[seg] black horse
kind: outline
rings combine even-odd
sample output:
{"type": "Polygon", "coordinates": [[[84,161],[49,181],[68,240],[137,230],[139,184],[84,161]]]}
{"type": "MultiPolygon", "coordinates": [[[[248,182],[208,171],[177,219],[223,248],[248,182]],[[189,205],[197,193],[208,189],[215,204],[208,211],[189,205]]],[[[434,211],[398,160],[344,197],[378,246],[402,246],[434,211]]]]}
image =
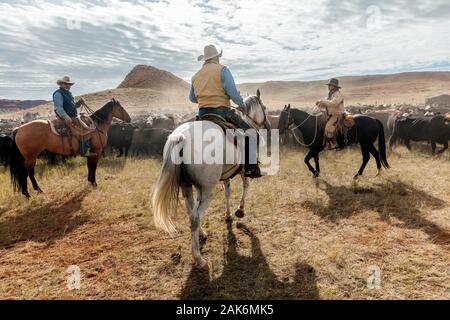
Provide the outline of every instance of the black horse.
{"type": "MultiPolygon", "coordinates": [[[[386,156],[386,147],[383,124],[378,120],[368,116],[358,115],[354,117],[355,125],[348,130],[346,137],[343,135],[338,135],[338,143],[341,147],[355,143],[359,143],[361,147],[363,162],[358,172],[354,177],[356,179],[363,174],[365,168],[370,158],[371,153],[376,161],[379,173],[382,167],[389,168],[386,156]],[[378,137],[379,151],[375,148],[374,144],[378,137]]],[[[314,177],[318,177],[320,173],[319,154],[324,148],[324,136],[325,122],[322,118],[322,115],[313,115],[305,111],[293,108],[289,105],[284,108],[280,116],[279,123],[280,136],[293,125],[299,129],[303,137],[303,146],[309,147],[310,150],[304,160],[310,171],[313,173],[314,177]],[[311,167],[310,159],[314,158],[316,168],[311,167]]]]}
{"type": "Polygon", "coordinates": [[[1,134],[0,137],[0,163],[4,165],[5,166],[9,165],[8,164],[9,157],[8,156],[12,148],[13,140],[11,136],[12,135],[1,134]]]}

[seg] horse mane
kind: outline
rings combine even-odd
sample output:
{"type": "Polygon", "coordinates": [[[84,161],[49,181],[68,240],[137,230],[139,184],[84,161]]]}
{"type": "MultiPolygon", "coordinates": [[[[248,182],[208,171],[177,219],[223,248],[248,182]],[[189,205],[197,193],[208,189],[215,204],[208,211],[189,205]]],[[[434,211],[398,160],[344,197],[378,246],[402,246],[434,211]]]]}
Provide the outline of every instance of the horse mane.
{"type": "Polygon", "coordinates": [[[106,121],[111,113],[113,109],[114,104],[113,101],[110,101],[100,109],[95,112],[90,116],[92,120],[96,121],[98,123],[102,123],[106,121]]]}
{"type": "Polygon", "coordinates": [[[246,108],[246,113],[247,115],[250,114],[254,107],[257,102],[257,97],[255,96],[249,96],[244,99],[244,104],[246,108]]]}

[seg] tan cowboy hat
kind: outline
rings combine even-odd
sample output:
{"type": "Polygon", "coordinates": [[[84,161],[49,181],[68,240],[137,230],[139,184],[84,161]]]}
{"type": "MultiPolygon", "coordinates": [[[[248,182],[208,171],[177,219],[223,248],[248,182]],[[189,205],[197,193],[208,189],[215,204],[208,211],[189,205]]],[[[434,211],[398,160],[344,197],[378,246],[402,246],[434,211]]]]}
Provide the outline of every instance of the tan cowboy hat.
{"type": "Polygon", "coordinates": [[[339,80],[335,78],[331,78],[333,79],[330,79],[328,83],[325,85],[331,85],[339,89],[341,89],[341,87],[339,85],[339,80]]]}
{"type": "Polygon", "coordinates": [[[71,85],[71,86],[75,84],[75,83],[71,81],[70,77],[66,76],[65,77],[61,78],[63,79],[57,80],[57,84],[59,85],[66,84],[71,85]]]}
{"type": "Polygon", "coordinates": [[[199,56],[198,59],[198,61],[204,61],[217,57],[221,57],[223,53],[223,50],[219,53],[215,46],[213,45],[209,45],[204,48],[204,54],[199,56]]]}

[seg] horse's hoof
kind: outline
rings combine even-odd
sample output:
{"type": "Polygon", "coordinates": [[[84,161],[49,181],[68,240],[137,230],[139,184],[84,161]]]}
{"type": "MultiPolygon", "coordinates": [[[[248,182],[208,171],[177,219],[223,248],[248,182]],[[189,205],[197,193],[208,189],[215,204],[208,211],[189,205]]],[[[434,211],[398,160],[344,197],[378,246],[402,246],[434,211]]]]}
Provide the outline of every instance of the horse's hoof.
{"type": "Polygon", "coordinates": [[[314,172],[313,176],[314,178],[318,178],[320,174],[320,173],[316,171],[317,172],[314,172]]]}
{"type": "Polygon", "coordinates": [[[29,199],[31,197],[29,193],[27,192],[22,194],[26,197],[25,198],[29,199]]]}
{"type": "Polygon", "coordinates": [[[197,269],[204,270],[208,270],[209,268],[208,262],[205,259],[201,258],[199,259],[195,262],[195,266],[197,269]]]}
{"type": "Polygon", "coordinates": [[[238,209],[235,213],[236,217],[241,218],[243,218],[245,215],[245,211],[242,209],[238,209]]]}
{"type": "Polygon", "coordinates": [[[199,240],[201,244],[206,244],[208,237],[206,234],[200,234],[199,236],[199,240]]]}
{"type": "Polygon", "coordinates": [[[95,182],[93,184],[92,182],[92,186],[95,188],[98,187],[97,183],[95,182]]]}
{"type": "Polygon", "coordinates": [[[358,174],[356,174],[353,178],[354,180],[358,180],[358,179],[360,175],[358,174]]]}
{"type": "Polygon", "coordinates": [[[43,190],[41,190],[40,188],[36,190],[38,194],[43,194],[44,193],[43,190]]]}

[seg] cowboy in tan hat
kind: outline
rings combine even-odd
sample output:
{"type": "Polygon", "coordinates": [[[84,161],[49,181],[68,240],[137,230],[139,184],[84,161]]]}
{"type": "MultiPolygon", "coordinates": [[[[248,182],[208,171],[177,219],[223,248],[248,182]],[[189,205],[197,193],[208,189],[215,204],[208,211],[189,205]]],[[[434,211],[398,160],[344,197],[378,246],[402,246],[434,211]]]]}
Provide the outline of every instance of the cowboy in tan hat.
{"type": "MultiPolygon", "coordinates": [[[[66,76],[56,82],[59,87],[60,88],[53,93],[53,101],[56,115],[66,123],[69,128],[73,125],[75,119],[78,115],[77,109],[81,107],[85,102],[83,98],[81,98],[75,103],[74,97],[70,91],[71,87],[75,84],[68,76],[66,76]]],[[[95,156],[96,154],[89,152],[90,145],[89,141],[80,140],[80,152],[82,156],[95,156]]]]}
{"type": "MultiPolygon", "coordinates": [[[[198,61],[204,61],[202,68],[193,76],[190,92],[190,101],[199,105],[199,117],[201,118],[207,114],[216,114],[245,130],[251,129],[250,125],[246,123],[238,113],[235,108],[231,108],[230,99],[241,108],[245,108],[243,99],[236,87],[234,79],[229,69],[219,63],[223,53],[223,49],[220,54],[214,45],[209,45],[204,48],[204,54],[198,57],[198,61]]],[[[256,150],[246,151],[246,161],[244,170],[246,177],[256,178],[262,176],[257,164],[250,164],[248,158],[250,152],[256,152],[256,150]]],[[[250,143],[250,145],[256,145],[256,143],[250,143]]]]}
{"type": "Polygon", "coordinates": [[[340,120],[345,112],[344,103],[344,97],[340,91],[339,80],[334,78],[333,78],[326,84],[329,90],[328,99],[326,100],[320,100],[316,102],[317,106],[326,110],[328,115],[328,120],[325,129],[326,146],[328,150],[337,149],[336,136],[336,129],[340,120]]]}
{"type": "Polygon", "coordinates": [[[70,77],[66,76],[61,79],[57,80],[57,84],[60,88],[53,93],[53,99],[55,110],[56,115],[60,118],[64,120],[69,127],[73,122],[72,118],[77,117],[77,109],[84,103],[84,99],[80,98],[78,102],[75,103],[74,97],[70,91],[71,88],[75,83],[71,81],[70,77]]]}

